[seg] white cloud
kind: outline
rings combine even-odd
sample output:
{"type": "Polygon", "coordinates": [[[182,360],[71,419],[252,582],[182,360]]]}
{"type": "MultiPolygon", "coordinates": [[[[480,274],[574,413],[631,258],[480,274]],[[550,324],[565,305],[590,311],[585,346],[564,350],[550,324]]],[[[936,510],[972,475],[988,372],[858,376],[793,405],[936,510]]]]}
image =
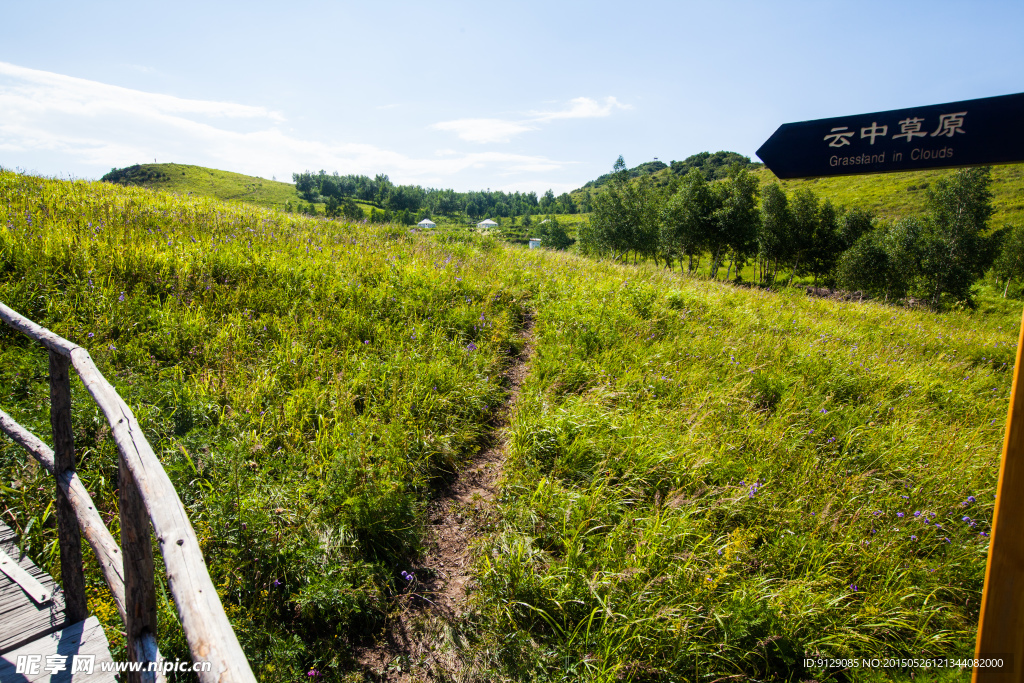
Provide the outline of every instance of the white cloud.
{"type": "Polygon", "coordinates": [[[547,112],[532,111],[527,119],[517,120],[486,118],[468,118],[441,122],[431,125],[433,129],[453,132],[462,139],[472,142],[481,143],[508,142],[512,136],[537,129],[539,124],[561,119],[596,118],[609,116],[615,109],[632,109],[631,105],[621,103],[613,96],[605,97],[602,103],[588,97],[580,97],[570,100],[568,108],[559,111],[547,112]]]}
{"type": "Polygon", "coordinates": [[[280,114],[260,107],[223,102],[187,99],[163,94],[150,93],[0,62],[0,77],[4,77],[4,86],[0,93],[0,103],[5,109],[12,106],[23,112],[50,112],[57,111],[82,115],[98,115],[110,112],[150,115],[155,114],[202,115],[227,118],[262,118],[278,121],[284,120],[280,114]]]}
{"type": "Polygon", "coordinates": [[[460,138],[472,142],[482,143],[499,142],[507,142],[511,136],[534,129],[525,123],[499,119],[487,118],[474,118],[472,119],[462,119],[436,123],[430,127],[434,129],[454,132],[460,138]]]}
{"type": "Polygon", "coordinates": [[[605,97],[603,104],[590,98],[580,97],[572,99],[568,108],[560,111],[550,112],[532,112],[535,121],[549,121],[559,119],[608,117],[614,109],[632,109],[631,105],[622,104],[613,96],[605,97]]]}
{"type": "MultiPolygon", "coordinates": [[[[280,130],[285,117],[263,107],[148,93],[0,62],[0,151],[30,156],[46,153],[101,169],[156,159],[216,167],[263,177],[290,178],[291,172],[311,168],[335,169],[342,173],[374,173],[385,171],[397,182],[414,182],[438,186],[447,185],[451,176],[470,169],[483,169],[519,178],[525,174],[562,169],[566,164],[542,156],[491,152],[463,153],[442,149],[441,157],[417,158],[367,144],[303,140],[280,130]]],[[[507,136],[519,131],[523,124],[508,126],[480,119],[451,123],[447,130],[455,130],[473,140],[491,139],[503,132],[507,136]]]]}

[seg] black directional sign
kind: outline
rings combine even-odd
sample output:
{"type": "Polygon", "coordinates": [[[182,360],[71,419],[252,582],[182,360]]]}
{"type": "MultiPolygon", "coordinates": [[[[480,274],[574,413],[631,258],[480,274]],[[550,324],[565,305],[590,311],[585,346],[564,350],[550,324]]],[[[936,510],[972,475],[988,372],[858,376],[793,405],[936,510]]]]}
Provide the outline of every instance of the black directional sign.
{"type": "Polygon", "coordinates": [[[782,179],[808,177],[861,174],[1008,163],[1024,161],[1024,93],[905,109],[784,124],[757,150],[757,155],[774,174],[782,179]]]}

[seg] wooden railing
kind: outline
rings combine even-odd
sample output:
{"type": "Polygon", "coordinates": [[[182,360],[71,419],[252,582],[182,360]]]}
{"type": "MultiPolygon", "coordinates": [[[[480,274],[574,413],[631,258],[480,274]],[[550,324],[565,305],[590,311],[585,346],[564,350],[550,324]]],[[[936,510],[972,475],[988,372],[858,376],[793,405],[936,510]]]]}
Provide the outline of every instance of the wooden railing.
{"type": "MultiPolygon", "coordinates": [[[[147,441],[132,411],[98,370],[86,350],[39,326],[0,302],[0,320],[48,348],[53,450],[0,410],[0,429],[34,456],[57,480],[56,505],[62,581],[67,619],[73,623],[87,618],[80,534],[92,546],[125,626],[128,653],[131,661],[158,662],[156,602],[151,532],[155,533],[164,561],[169,588],[194,661],[211,663],[197,672],[202,683],[254,683],[255,678],[226,616],[203,559],[198,540],[175,489],[147,441]],[[75,471],[75,454],[71,418],[71,398],[69,370],[72,365],[109,422],[119,454],[120,549],[101,519],[90,496],[75,471]]],[[[163,680],[163,674],[145,671],[135,680],[163,680]]]]}

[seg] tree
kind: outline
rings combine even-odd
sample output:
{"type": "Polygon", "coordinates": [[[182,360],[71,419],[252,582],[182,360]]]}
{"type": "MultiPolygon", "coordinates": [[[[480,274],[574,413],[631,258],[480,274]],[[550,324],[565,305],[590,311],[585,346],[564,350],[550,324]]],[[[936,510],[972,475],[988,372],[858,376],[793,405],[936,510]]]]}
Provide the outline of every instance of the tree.
{"type": "MultiPolygon", "coordinates": [[[[644,176],[631,183],[623,169],[617,172],[615,181],[608,186],[595,198],[591,219],[591,227],[602,248],[610,251],[614,258],[621,259],[631,250],[634,254],[634,263],[637,255],[654,255],[657,251],[661,208],[660,199],[649,177],[644,176]]],[[[620,166],[621,156],[615,167],[620,166]]]]}
{"type": "Polygon", "coordinates": [[[593,223],[588,219],[579,225],[577,232],[577,249],[580,254],[593,257],[602,256],[606,253],[606,247],[601,241],[600,237],[594,227],[593,223]]]}
{"type": "Polygon", "coordinates": [[[870,212],[859,208],[854,209],[844,212],[840,220],[839,231],[839,238],[842,252],[848,249],[859,240],[861,236],[869,232],[872,228],[873,215],[870,212]]]}
{"type": "Polygon", "coordinates": [[[345,200],[342,206],[342,213],[345,218],[349,220],[362,220],[365,216],[363,209],[350,198],[345,200]]]}
{"type": "Polygon", "coordinates": [[[928,194],[930,213],[929,228],[923,246],[922,268],[926,295],[933,307],[940,307],[946,300],[970,301],[970,287],[989,267],[994,257],[993,239],[984,237],[993,211],[990,167],[957,170],[952,176],[936,181],[928,194]]]}
{"type": "Polygon", "coordinates": [[[806,262],[808,271],[814,276],[815,287],[820,278],[826,278],[831,274],[842,251],[842,242],[840,238],[837,213],[830,200],[826,200],[819,206],[806,262]]]}
{"type": "Polygon", "coordinates": [[[849,289],[863,290],[875,296],[883,297],[887,300],[903,299],[911,289],[920,272],[920,255],[921,237],[925,229],[924,222],[915,218],[906,218],[889,225],[884,224],[863,234],[852,247],[840,256],[837,268],[837,279],[840,286],[849,289]]]}
{"type": "Polygon", "coordinates": [[[837,280],[840,286],[850,290],[860,290],[876,296],[888,292],[888,277],[890,270],[888,255],[878,235],[868,234],[863,236],[849,249],[842,254],[837,267],[837,280]]]}
{"type": "Polygon", "coordinates": [[[708,184],[704,175],[699,169],[693,168],[686,174],[674,195],[666,203],[661,215],[660,238],[660,248],[667,265],[671,266],[672,260],[679,259],[681,271],[684,256],[689,259],[688,272],[692,272],[695,255],[708,248],[712,236],[717,230],[717,220],[716,213],[719,208],[719,198],[708,184]]]}
{"type": "MultiPolygon", "coordinates": [[[[758,179],[737,163],[730,168],[729,177],[717,185],[720,196],[720,208],[717,215],[719,231],[718,235],[722,258],[728,252],[732,261],[727,271],[726,280],[735,265],[738,271],[747,258],[754,253],[756,246],[757,229],[760,221],[760,215],[757,207],[758,179]]],[[[712,265],[712,277],[716,277],[719,259],[717,252],[712,265]]]]}
{"type": "Polygon", "coordinates": [[[547,220],[541,223],[539,227],[538,234],[542,239],[542,246],[546,248],[558,250],[564,250],[573,244],[574,240],[569,237],[564,227],[560,224],[555,216],[550,216],[547,220]]]}
{"type": "Polygon", "coordinates": [[[789,265],[791,269],[790,284],[795,275],[806,273],[806,264],[810,257],[814,236],[818,223],[819,200],[812,190],[804,188],[795,192],[790,203],[790,229],[788,237],[789,246],[788,253],[790,261],[789,265]]]}
{"type": "Polygon", "coordinates": [[[340,216],[342,212],[340,203],[334,195],[328,197],[325,207],[325,215],[332,218],[340,216]]]}
{"type": "Polygon", "coordinates": [[[993,265],[993,270],[997,280],[1005,282],[1003,297],[1006,297],[1010,282],[1014,280],[1021,281],[1024,277],[1024,226],[1018,225],[1012,228],[1008,228],[1000,252],[993,265]]]}
{"type": "Polygon", "coordinates": [[[552,189],[548,189],[540,199],[539,204],[542,211],[549,212],[553,209],[555,202],[555,196],[552,189]]]}
{"type": "Polygon", "coordinates": [[[315,177],[308,171],[302,174],[293,173],[293,181],[296,185],[296,190],[300,197],[308,201],[315,201],[317,194],[317,187],[315,177]]]}
{"type": "Polygon", "coordinates": [[[773,182],[766,187],[762,197],[760,227],[758,233],[758,241],[759,255],[762,261],[762,281],[770,285],[773,283],[780,263],[789,260],[791,244],[789,239],[791,218],[787,196],[778,183],[773,182]]]}

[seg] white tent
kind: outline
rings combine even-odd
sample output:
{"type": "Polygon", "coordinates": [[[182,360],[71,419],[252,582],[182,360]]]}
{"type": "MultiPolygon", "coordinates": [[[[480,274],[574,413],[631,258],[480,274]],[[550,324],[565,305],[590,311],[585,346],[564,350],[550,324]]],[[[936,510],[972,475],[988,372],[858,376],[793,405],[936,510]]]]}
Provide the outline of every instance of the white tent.
{"type": "Polygon", "coordinates": [[[492,228],[498,226],[498,223],[494,221],[489,219],[485,219],[485,220],[477,224],[477,228],[486,229],[492,228]]]}
{"type": "Polygon", "coordinates": [[[436,224],[432,222],[429,218],[425,218],[417,224],[421,228],[425,229],[430,228],[435,228],[436,224]]]}

